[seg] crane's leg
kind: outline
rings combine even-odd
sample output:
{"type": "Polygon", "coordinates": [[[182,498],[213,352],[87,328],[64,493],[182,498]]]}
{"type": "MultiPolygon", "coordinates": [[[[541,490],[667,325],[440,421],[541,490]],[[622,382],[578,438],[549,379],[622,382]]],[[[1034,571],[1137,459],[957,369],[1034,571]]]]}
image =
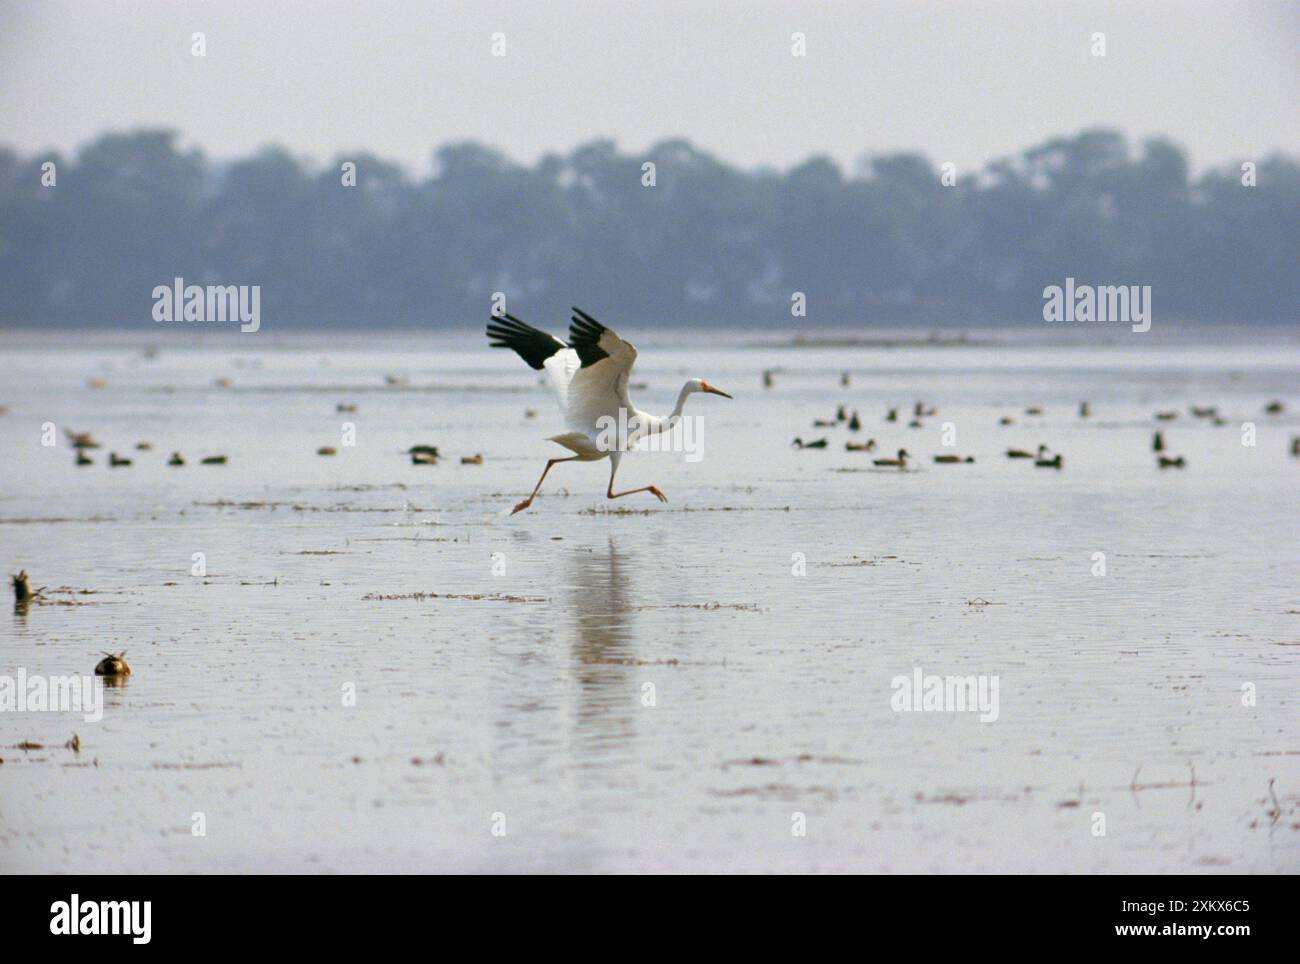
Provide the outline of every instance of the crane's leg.
{"type": "Polygon", "coordinates": [[[530,507],[540,488],[547,474],[552,466],[559,463],[575,460],[578,456],[554,459],[549,459],[533,491],[528,498],[518,503],[512,510],[512,515],[530,507]]]}
{"type": "Polygon", "coordinates": [[[612,460],[611,467],[611,474],[607,491],[607,498],[613,499],[641,492],[648,492],[652,494],[662,502],[668,502],[667,498],[656,486],[652,485],[617,493],[613,492],[613,482],[618,466],[618,460],[612,460]]]}

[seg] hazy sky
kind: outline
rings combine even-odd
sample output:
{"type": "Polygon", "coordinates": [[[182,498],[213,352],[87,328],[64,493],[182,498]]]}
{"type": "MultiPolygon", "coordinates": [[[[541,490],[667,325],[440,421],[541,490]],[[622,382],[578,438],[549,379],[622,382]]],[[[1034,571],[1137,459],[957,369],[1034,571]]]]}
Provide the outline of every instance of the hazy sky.
{"type": "Polygon", "coordinates": [[[272,141],[323,162],[337,152],[369,151],[425,172],[433,145],[460,139],[482,140],[525,162],[603,136],[633,151],[678,134],[731,162],[785,166],[821,152],[849,164],[862,154],[914,148],[966,170],[1054,135],[1104,123],[1135,135],[1166,134],[1188,147],[1196,167],[1300,146],[1300,2],[1240,2],[956,2],[560,2],[245,2],[0,0],[0,141],[25,151],[74,148],[104,129],[165,124],[217,157],[240,155],[272,141]],[[206,33],[207,57],[191,56],[191,33],[206,33]],[[807,57],[791,56],[791,33],[807,36],[807,57]],[[1092,33],[1105,32],[1106,57],[1091,55],[1092,33]],[[506,37],[506,57],[492,57],[493,33],[506,37]]]}

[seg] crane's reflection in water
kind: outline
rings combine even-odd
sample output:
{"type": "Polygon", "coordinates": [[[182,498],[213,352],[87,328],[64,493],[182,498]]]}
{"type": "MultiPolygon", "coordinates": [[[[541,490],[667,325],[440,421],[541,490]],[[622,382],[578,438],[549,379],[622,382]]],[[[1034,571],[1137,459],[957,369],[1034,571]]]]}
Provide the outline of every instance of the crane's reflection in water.
{"type": "Polygon", "coordinates": [[[579,550],[570,555],[569,608],[573,621],[571,649],[577,693],[575,703],[575,748],[600,755],[625,746],[635,733],[635,715],[640,709],[640,695],[635,670],[633,615],[634,600],[628,589],[627,574],[633,567],[630,554],[619,549],[611,538],[606,549],[579,550]]]}

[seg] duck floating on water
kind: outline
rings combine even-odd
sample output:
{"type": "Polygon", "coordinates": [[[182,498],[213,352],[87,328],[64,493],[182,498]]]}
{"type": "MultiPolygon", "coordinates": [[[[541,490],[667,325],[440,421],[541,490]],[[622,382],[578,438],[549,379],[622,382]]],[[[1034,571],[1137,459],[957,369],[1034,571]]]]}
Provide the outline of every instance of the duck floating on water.
{"type": "Polygon", "coordinates": [[[853,412],[851,417],[848,422],[848,427],[851,432],[858,432],[861,428],[861,421],[857,410],[855,409],[853,412]]]}
{"type": "Polygon", "coordinates": [[[1024,450],[1016,449],[1009,449],[1005,452],[1008,459],[1026,459],[1045,458],[1047,451],[1047,445],[1040,444],[1036,453],[1032,453],[1024,450]]]}
{"type": "Polygon", "coordinates": [[[77,449],[75,464],[79,466],[86,466],[94,464],[94,460],[85,454],[84,450],[77,449]]]}
{"type": "Polygon", "coordinates": [[[124,659],[125,650],[116,654],[105,652],[104,657],[96,666],[94,672],[98,676],[119,678],[131,675],[131,669],[124,659]]]}
{"type": "Polygon", "coordinates": [[[846,451],[854,451],[871,452],[875,450],[877,442],[873,439],[869,439],[863,443],[848,441],[845,444],[846,451]]]}
{"type": "Polygon", "coordinates": [[[438,448],[435,446],[422,444],[412,446],[406,451],[410,456],[413,465],[436,465],[440,456],[438,448]]]}
{"type": "Polygon", "coordinates": [[[934,462],[940,464],[961,464],[974,463],[974,458],[969,456],[963,457],[956,455],[935,455],[934,462]]]}
{"type": "Polygon", "coordinates": [[[1156,431],[1153,436],[1152,445],[1152,450],[1156,452],[1161,452],[1165,449],[1165,444],[1162,433],[1160,431],[1156,431]]]}
{"type": "Polygon", "coordinates": [[[30,586],[28,574],[25,569],[16,574],[11,576],[11,584],[14,592],[16,609],[25,609],[33,600],[43,599],[43,588],[33,590],[30,586]]]}
{"type": "Polygon", "coordinates": [[[1058,452],[1056,455],[1049,459],[1044,456],[1037,458],[1034,463],[1036,467],[1059,469],[1063,468],[1063,456],[1058,452]]]}
{"type": "Polygon", "coordinates": [[[167,463],[170,466],[183,466],[186,464],[180,453],[174,451],[169,459],[167,463]]]}
{"type": "Polygon", "coordinates": [[[132,465],[132,460],[121,456],[114,452],[110,452],[110,458],[109,465],[113,467],[123,467],[132,465]]]}
{"type": "Polygon", "coordinates": [[[1182,456],[1176,457],[1169,457],[1161,455],[1157,457],[1157,461],[1158,467],[1162,469],[1169,468],[1177,468],[1181,469],[1185,467],[1185,460],[1182,456]]]}
{"type": "Polygon", "coordinates": [[[874,465],[880,467],[895,467],[901,469],[905,469],[907,460],[910,456],[905,449],[899,449],[896,458],[892,459],[885,458],[872,460],[874,465]]]}
{"type": "Polygon", "coordinates": [[[823,449],[827,448],[828,440],[824,438],[805,443],[801,438],[797,437],[792,441],[792,447],[799,449],[823,449]]]}
{"type": "Polygon", "coordinates": [[[201,464],[206,465],[225,465],[227,462],[227,456],[223,455],[215,455],[201,459],[201,464]]]}

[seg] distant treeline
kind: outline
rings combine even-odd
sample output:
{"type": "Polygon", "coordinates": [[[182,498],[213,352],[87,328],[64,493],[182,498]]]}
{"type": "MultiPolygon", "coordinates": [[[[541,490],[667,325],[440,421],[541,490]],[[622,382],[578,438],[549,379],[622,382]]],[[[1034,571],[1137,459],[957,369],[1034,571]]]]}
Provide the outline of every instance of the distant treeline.
{"type": "Polygon", "coordinates": [[[572,303],[613,324],[800,326],[1042,324],[1043,288],[1073,279],[1091,285],[1150,284],[1156,325],[1185,320],[1244,323],[1295,321],[1300,300],[1297,254],[1300,164],[1288,157],[1248,159],[1191,180],[1185,153],[1166,139],[1147,140],[1136,152],[1113,130],[1093,130],[1048,142],[974,172],[951,172],[916,153],[865,158],[851,175],[821,156],[786,171],[734,169],[679,139],[631,155],[602,140],[524,167],[478,143],[452,144],[435,150],[432,176],[413,181],[399,166],[367,154],[342,155],[322,170],[275,147],[226,164],[178,147],[175,131],[105,134],[70,158],[0,151],[0,324],[149,328],[156,285],[261,285],[262,329],[464,325],[485,320],[499,291],[511,311],[543,326],[564,327],[572,303]],[[806,318],[790,316],[794,292],[806,296],[806,318]],[[355,186],[344,186],[349,162],[355,165],[355,186]]]}

